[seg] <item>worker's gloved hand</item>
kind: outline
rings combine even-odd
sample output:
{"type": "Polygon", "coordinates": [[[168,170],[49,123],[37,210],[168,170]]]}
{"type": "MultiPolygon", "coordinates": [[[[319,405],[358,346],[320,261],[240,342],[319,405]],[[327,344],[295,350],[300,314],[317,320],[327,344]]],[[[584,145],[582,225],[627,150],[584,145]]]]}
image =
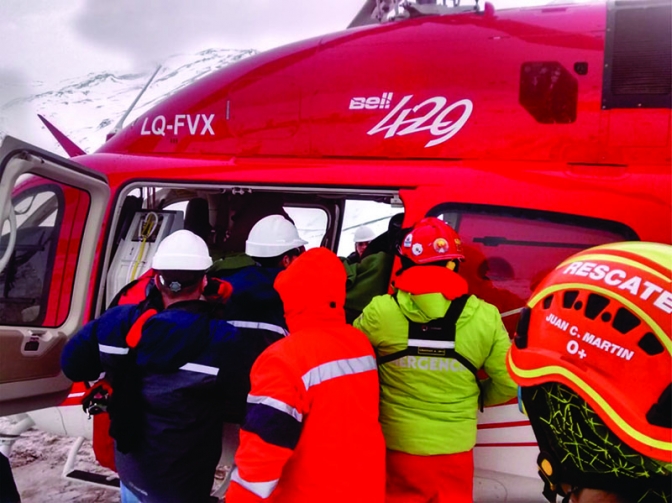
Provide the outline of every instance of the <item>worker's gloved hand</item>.
{"type": "Polygon", "coordinates": [[[228,282],[219,278],[209,277],[208,282],[203,292],[203,294],[208,301],[213,302],[219,302],[224,303],[229,299],[233,291],[232,285],[228,282]]]}
{"type": "Polygon", "coordinates": [[[94,415],[106,412],[108,407],[110,398],[112,394],[112,388],[109,382],[103,378],[94,383],[86,392],[82,400],[82,408],[90,417],[94,415]]]}

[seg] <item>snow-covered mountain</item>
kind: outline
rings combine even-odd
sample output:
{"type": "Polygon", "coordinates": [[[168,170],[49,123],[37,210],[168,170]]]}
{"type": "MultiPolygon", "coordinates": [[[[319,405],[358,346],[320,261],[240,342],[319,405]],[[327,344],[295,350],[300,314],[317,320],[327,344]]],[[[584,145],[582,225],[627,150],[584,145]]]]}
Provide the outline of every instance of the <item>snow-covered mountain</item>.
{"type": "MultiPolygon", "coordinates": [[[[36,94],[19,97],[0,105],[0,140],[8,134],[63,156],[67,155],[36,115],[40,113],[84,150],[91,153],[104,143],[106,135],[111,132],[148,81],[156,68],[148,68],[146,72],[130,73],[109,71],[102,73],[92,73],[63,81],[54,86],[44,83],[36,83],[35,88],[41,90],[36,94]]],[[[160,70],[125,121],[127,125],[167,96],[218,69],[257,53],[255,50],[242,50],[209,49],[193,54],[175,55],[163,62],[160,70]]],[[[344,215],[343,234],[340,240],[338,254],[345,256],[354,250],[353,237],[358,225],[368,224],[377,235],[386,230],[389,217],[401,210],[384,203],[357,201],[348,201],[344,215]]],[[[309,241],[309,247],[319,246],[327,224],[326,214],[322,211],[293,208],[291,214],[302,236],[309,241]]]]}
{"type": "MultiPolygon", "coordinates": [[[[39,82],[33,87],[41,91],[33,95],[17,97],[6,103],[0,103],[0,140],[7,134],[25,139],[26,131],[42,130],[41,138],[49,134],[39,120],[37,114],[43,115],[77,144],[89,153],[105,142],[105,135],[113,129],[156,69],[148,68],[146,72],[128,73],[109,71],[102,73],[92,73],[63,81],[52,87],[39,82]]],[[[125,121],[126,125],[167,96],[206,75],[257,52],[253,50],[208,49],[194,54],[174,55],[163,62],[160,70],[143,96],[125,121]]],[[[40,145],[64,156],[63,151],[55,140],[51,139],[40,145]]]]}

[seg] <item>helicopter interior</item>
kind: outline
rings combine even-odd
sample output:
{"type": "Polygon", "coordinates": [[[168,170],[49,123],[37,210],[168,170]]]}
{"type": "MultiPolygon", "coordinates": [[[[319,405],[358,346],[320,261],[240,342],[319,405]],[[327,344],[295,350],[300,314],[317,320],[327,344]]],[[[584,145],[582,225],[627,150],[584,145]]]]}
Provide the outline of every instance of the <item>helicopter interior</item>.
{"type": "Polygon", "coordinates": [[[403,210],[396,191],[388,190],[357,192],[350,190],[319,190],[260,187],[144,186],[129,188],[121,198],[114,214],[112,240],[108,246],[105,302],[106,306],[122,287],[148,270],[156,248],[163,237],[178,229],[187,229],[202,237],[208,245],[213,260],[244,253],[247,236],[253,225],[264,216],[279,214],[290,220],[297,226],[300,236],[308,242],[307,248],[324,246],[344,256],[353,251],[352,234],[359,225],[372,225],[379,235],[386,229],[389,217],[403,210]]]}
{"type": "MultiPolygon", "coordinates": [[[[228,255],[244,253],[247,235],[256,221],[270,214],[281,214],[295,222],[301,237],[309,242],[307,247],[326,246],[343,258],[354,251],[353,233],[361,225],[368,225],[377,236],[386,231],[390,217],[405,211],[397,189],[388,188],[281,186],[132,182],[121,191],[107,220],[105,240],[101,249],[94,310],[96,315],[105,310],[118,291],[150,269],[152,256],[161,240],[175,230],[186,228],[200,235],[208,244],[213,261],[228,255]]],[[[616,222],[532,209],[520,209],[480,204],[450,203],[447,195],[446,202],[431,209],[428,214],[441,218],[454,227],[461,236],[466,258],[460,269],[474,293],[497,306],[503,314],[505,324],[512,334],[520,307],[546,273],[577,250],[608,242],[639,239],[634,230],[616,222]]],[[[68,286],[69,256],[78,253],[68,238],[71,227],[88,211],[89,197],[83,192],[75,198],[70,187],[44,179],[21,191],[13,200],[16,216],[16,243],[9,264],[0,274],[0,317],[16,325],[58,326],[68,313],[68,304],[60,301],[68,286]],[[52,295],[53,281],[57,281],[59,295],[52,295]]],[[[5,248],[11,233],[7,224],[0,238],[0,253],[5,248]]]]}

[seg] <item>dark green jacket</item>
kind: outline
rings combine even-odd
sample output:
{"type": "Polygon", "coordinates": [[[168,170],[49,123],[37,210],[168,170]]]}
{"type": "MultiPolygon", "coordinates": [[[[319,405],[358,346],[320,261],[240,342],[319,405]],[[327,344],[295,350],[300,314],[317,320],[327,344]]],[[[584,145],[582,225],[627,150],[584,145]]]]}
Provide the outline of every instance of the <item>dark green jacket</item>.
{"type": "Polygon", "coordinates": [[[346,287],[346,300],[345,305],[347,322],[351,323],[359,315],[375,296],[387,294],[394,260],[394,255],[383,252],[379,252],[366,257],[359,262],[351,264],[345,259],[341,259],[345,267],[347,276],[346,287]]]}

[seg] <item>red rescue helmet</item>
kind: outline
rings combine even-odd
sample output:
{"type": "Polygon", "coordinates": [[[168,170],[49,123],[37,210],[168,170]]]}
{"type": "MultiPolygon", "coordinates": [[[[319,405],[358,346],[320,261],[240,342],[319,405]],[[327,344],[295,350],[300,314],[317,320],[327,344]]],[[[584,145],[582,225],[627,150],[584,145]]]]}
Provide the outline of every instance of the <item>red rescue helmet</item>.
{"type": "Polygon", "coordinates": [[[557,267],[538,285],[521,317],[513,344],[506,360],[512,379],[523,388],[548,386],[552,382],[569,388],[592,408],[600,419],[621,441],[643,456],[665,463],[672,463],[672,412],[670,402],[672,391],[672,246],[638,241],[604,245],[585,250],[571,257],[557,267]]]}
{"type": "Polygon", "coordinates": [[[416,264],[427,264],[447,260],[464,260],[461,241],[455,230],[443,221],[435,217],[426,217],[417,222],[404,238],[398,248],[399,254],[416,264]]]}

